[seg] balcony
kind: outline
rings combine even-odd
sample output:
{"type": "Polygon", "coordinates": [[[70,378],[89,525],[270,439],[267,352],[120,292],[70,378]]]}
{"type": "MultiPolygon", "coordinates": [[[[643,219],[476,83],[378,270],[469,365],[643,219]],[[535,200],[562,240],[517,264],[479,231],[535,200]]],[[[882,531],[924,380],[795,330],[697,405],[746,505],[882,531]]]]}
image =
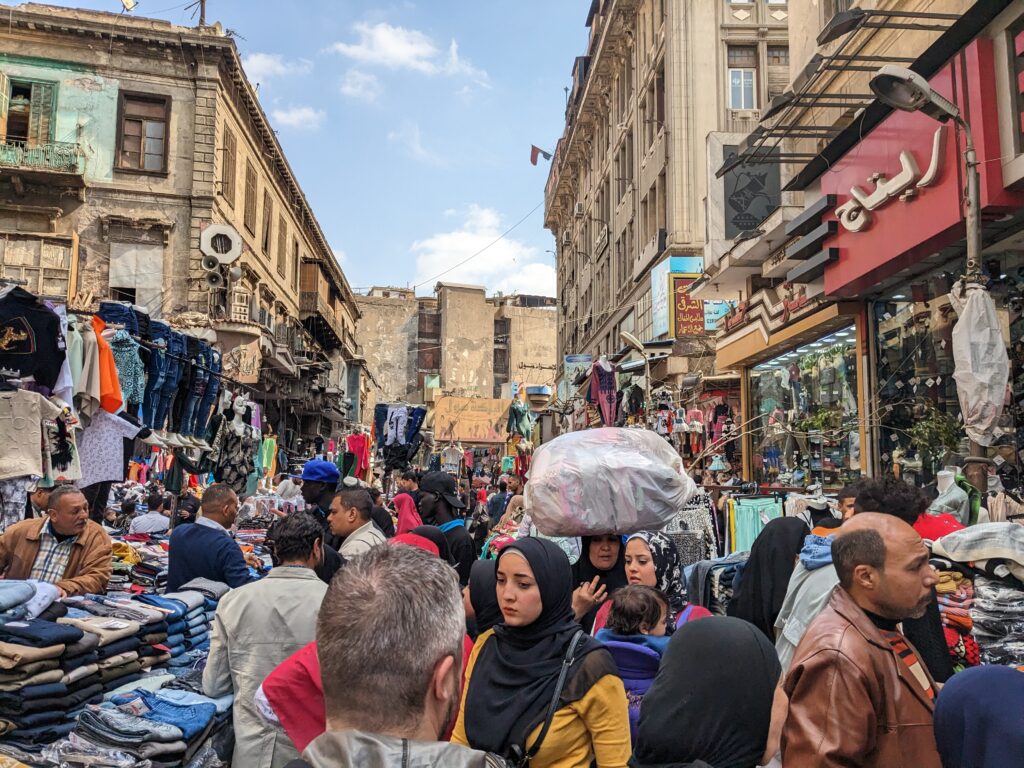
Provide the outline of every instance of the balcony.
{"type": "Polygon", "coordinates": [[[304,292],[300,296],[300,316],[305,327],[326,350],[336,349],[345,343],[345,332],[331,307],[318,292],[304,292]]]}
{"type": "Polygon", "coordinates": [[[30,146],[27,142],[8,140],[0,144],[0,168],[15,177],[22,177],[41,182],[74,187],[84,187],[84,175],[85,157],[78,143],[60,142],[52,142],[30,146]]]}

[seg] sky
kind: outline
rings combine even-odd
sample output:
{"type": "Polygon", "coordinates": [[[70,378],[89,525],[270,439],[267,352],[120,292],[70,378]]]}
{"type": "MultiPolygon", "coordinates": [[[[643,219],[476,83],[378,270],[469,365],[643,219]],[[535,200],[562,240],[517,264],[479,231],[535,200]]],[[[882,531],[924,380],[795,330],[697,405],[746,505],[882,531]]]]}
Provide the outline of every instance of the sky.
{"type": "MultiPolygon", "coordinates": [[[[358,290],[375,285],[415,286],[420,294],[431,294],[438,279],[486,286],[488,292],[556,294],[554,239],[543,227],[543,193],[549,164],[542,159],[535,168],[529,163],[531,143],[551,152],[564,127],[565,86],[570,83],[573,58],[586,52],[588,0],[359,0],[207,0],[207,19],[233,31],[246,69],[304,191],[351,285],[358,290]],[[464,265],[448,270],[490,244],[488,249],[464,265]],[[510,235],[490,245],[521,219],[510,235]]],[[[133,14],[195,25],[185,0],[139,0],[133,14]]],[[[120,11],[120,0],[50,0],[79,7],[120,11]]]]}

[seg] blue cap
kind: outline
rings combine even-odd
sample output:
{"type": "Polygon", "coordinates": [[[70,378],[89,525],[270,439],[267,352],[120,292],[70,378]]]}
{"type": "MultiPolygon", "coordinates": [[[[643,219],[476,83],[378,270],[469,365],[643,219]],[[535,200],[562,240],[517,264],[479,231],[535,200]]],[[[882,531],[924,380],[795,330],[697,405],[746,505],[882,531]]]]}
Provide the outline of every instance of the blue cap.
{"type": "Polygon", "coordinates": [[[292,476],[299,477],[304,481],[319,482],[330,484],[336,484],[340,478],[340,472],[336,466],[332,463],[324,460],[312,459],[305,463],[301,476],[292,476]]]}

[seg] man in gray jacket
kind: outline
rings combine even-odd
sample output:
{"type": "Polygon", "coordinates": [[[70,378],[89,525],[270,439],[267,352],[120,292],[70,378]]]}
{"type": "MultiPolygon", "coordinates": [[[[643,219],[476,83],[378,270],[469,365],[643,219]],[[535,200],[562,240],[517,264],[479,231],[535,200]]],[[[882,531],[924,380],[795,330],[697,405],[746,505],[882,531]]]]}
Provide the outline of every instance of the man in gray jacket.
{"type": "Polygon", "coordinates": [[[296,512],[281,520],[275,528],[272,544],[276,565],[264,579],[232,590],[220,600],[215,616],[209,656],[203,677],[204,693],[212,698],[234,693],[233,720],[236,744],[232,764],[249,768],[282,768],[299,754],[284,731],[268,724],[259,716],[254,697],[263,680],[282,662],[314,639],[318,610],[328,586],[313,571],[322,559],[324,530],[319,520],[308,512],[296,512]]]}
{"type": "Polygon", "coordinates": [[[292,762],[288,768],[385,768],[407,766],[435,766],[449,768],[498,768],[506,763],[496,756],[443,741],[458,712],[465,616],[456,573],[445,563],[413,546],[376,547],[349,562],[334,578],[323,601],[317,626],[317,644],[328,730],[310,743],[303,754],[304,759],[292,762]]]}

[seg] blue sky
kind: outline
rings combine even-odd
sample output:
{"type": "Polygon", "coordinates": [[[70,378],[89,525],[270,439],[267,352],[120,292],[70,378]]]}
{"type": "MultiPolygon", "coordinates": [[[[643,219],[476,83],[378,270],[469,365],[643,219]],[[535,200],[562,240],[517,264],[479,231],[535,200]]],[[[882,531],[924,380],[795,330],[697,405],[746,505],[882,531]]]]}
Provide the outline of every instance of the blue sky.
{"type": "MultiPolygon", "coordinates": [[[[426,0],[386,2],[209,0],[207,18],[235,31],[245,66],[304,190],[353,287],[420,284],[419,293],[431,293],[434,277],[489,243],[542,202],[548,162],[529,165],[530,144],[552,151],[564,124],[564,94],[574,57],[585,52],[587,33],[584,23],[590,0],[426,0]]],[[[482,284],[490,291],[555,293],[554,240],[542,226],[542,206],[506,238],[477,258],[445,275],[444,280],[482,284]]],[[[194,25],[180,0],[139,0],[134,13],[194,25]]],[[[119,10],[120,0],[73,0],[68,4],[103,10],[119,10]]]]}

